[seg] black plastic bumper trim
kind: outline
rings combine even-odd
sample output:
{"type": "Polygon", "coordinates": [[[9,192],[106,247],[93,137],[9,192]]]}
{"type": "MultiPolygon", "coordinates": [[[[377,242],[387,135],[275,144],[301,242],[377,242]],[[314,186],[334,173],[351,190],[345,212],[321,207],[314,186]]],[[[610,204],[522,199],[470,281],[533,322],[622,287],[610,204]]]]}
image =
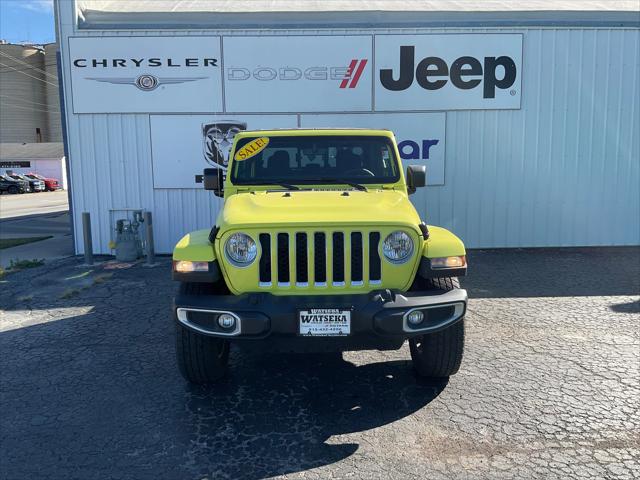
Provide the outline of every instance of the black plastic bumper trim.
{"type": "MultiPolygon", "coordinates": [[[[231,312],[240,319],[242,326],[241,333],[233,339],[259,339],[271,336],[287,336],[293,339],[297,338],[299,327],[298,311],[313,308],[326,308],[351,309],[351,337],[357,338],[376,337],[380,339],[394,339],[399,341],[426,333],[432,333],[446,328],[460,320],[466,312],[467,294],[462,288],[449,291],[434,290],[430,291],[395,293],[388,290],[375,291],[368,294],[344,295],[329,295],[279,296],[266,293],[249,293],[236,296],[232,295],[208,296],[178,294],[174,300],[174,317],[177,309],[231,312]],[[434,313],[440,310],[450,311],[454,306],[455,315],[433,315],[425,314],[425,321],[418,327],[407,330],[405,316],[410,311],[423,308],[434,313]]],[[[204,332],[200,328],[199,332],[216,336],[216,331],[204,332]]]]}

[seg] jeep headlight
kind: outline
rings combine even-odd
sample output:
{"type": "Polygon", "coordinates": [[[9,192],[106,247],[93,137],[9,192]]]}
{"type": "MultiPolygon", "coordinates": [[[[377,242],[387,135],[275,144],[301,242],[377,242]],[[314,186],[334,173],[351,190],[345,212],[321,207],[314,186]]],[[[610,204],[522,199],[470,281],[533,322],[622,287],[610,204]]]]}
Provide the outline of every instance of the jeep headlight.
{"type": "Polygon", "coordinates": [[[237,266],[247,266],[253,262],[257,255],[257,247],[255,242],[249,235],[242,233],[234,233],[227,239],[225,246],[225,251],[227,256],[231,263],[237,266]]]}
{"type": "Polygon", "coordinates": [[[394,231],[385,238],[383,244],[383,254],[391,263],[404,263],[410,258],[413,252],[414,246],[413,242],[409,236],[409,235],[402,231],[394,231]]]}

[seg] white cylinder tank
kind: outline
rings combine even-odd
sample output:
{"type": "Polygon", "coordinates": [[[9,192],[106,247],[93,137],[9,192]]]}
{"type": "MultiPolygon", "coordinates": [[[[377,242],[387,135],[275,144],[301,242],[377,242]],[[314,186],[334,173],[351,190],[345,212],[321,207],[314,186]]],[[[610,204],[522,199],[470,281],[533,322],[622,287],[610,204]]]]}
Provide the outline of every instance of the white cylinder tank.
{"type": "MultiPolygon", "coordinates": [[[[44,53],[41,48],[27,45],[0,44],[0,126],[0,143],[11,142],[26,143],[47,141],[47,115],[46,88],[44,69],[44,53]]],[[[57,84],[56,80],[50,79],[51,83],[57,84]]]]}

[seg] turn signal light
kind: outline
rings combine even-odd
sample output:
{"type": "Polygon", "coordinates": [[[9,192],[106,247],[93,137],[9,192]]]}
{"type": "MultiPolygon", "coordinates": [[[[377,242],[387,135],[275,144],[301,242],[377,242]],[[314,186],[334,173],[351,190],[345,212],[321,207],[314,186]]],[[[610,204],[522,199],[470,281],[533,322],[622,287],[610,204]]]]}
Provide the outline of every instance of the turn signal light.
{"type": "Polygon", "coordinates": [[[458,268],[466,266],[466,256],[453,256],[449,257],[440,257],[431,259],[431,269],[458,268]]]}
{"type": "Polygon", "coordinates": [[[173,261],[173,267],[174,271],[182,273],[203,272],[207,272],[209,267],[207,262],[181,261],[173,261]]]}

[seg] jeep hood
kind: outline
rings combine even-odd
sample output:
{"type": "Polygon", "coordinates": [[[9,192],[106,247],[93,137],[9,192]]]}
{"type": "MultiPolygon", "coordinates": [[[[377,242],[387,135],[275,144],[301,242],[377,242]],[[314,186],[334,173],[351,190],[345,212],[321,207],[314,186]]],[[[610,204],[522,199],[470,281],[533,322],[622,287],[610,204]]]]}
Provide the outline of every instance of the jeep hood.
{"type": "Polygon", "coordinates": [[[222,233],[227,230],[238,228],[288,227],[298,225],[312,226],[317,225],[401,225],[410,227],[419,232],[418,226],[420,222],[419,216],[405,193],[392,190],[347,191],[343,190],[322,191],[304,190],[302,191],[262,191],[235,194],[227,198],[216,223],[222,233]]]}

